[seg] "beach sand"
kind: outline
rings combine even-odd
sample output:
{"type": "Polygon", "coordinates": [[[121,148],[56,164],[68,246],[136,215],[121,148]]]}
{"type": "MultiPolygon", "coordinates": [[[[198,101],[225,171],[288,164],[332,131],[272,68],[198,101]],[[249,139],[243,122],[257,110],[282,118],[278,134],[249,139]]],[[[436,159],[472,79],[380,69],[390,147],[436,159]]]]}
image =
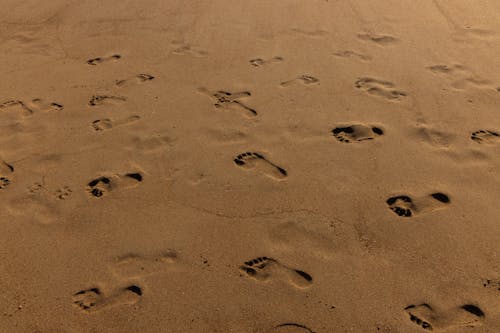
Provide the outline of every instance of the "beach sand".
{"type": "Polygon", "coordinates": [[[500,5],[498,1],[430,0],[337,1],[333,0],[231,1],[224,0],[66,1],[2,0],[0,43],[0,204],[0,333],[157,332],[334,333],[500,332],[500,179],[500,57],[500,5]]]}

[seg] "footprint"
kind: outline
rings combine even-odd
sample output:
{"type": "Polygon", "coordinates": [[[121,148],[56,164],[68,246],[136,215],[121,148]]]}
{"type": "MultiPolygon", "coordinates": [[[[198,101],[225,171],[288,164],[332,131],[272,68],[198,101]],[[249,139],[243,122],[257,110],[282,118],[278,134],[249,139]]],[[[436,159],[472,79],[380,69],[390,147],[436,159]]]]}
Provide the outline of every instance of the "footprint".
{"type": "Polygon", "coordinates": [[[109,102],[121,102],[126,101],[126,98],[122,96],[104,95],[93,95],[88,104],[91,106],[96,106],[101,105],[108,101],[109,102]]]}
{"type": "Polygon", "coordinates": [[[74,294],[72,300],[76,307],[85,312],[89,313],[112,307],[123,305],[131,305],[137,303],[143,295],[143,291],[142,288],[136,285],[132,285],[122,288],[108,296],[104,295],[102,291],[96,287],[80,291],[74,294]]]}
{"type": "Polygon", "coordinates": [[[117,86],[123,87],[124,86],[136,83],[142,83],[150,81],[154,79],[155,79],[155,77],[149,74],[139,74],[132,77],[126,79],[120,80],[118,80],[115,82],[117,86]]]}
{"type": "Polygon", "coordinates": [[[279,325],[278,325],[269,331],[267,332],[272,333],[270,332],[277,333],[317,333],[305,325],[304,325],[296,323],[284,323],[279,325]]]}
{"type": "Polygon", "coordinates": [[[373,42],[381,46],[385,46],[393,44],[399,41],[397,38],[389,35],[383,35],[372,33],[358,33],[358,38],[362,40],[367,41],[373,42]]]}
{"type": "Polygon", "coordinates": [[[333,136],[339,141],[345,143],[357,142],[369,140],[372,140],[384,134],[384,131],[380,127],[361,125],[363,124],[354,124],[349,126],[341,127],[337,127],[332,130],[333,136]]]}
{"type": "Polygon", "coordinates": [[[55,197],[60,200],[65,200],[69,198],[71,196],[72,192],[71,188],[67,187],[69,186],[65,186],[55,191],[55,197]]]}
{"type": "Polygon", "coordinates": [[[99,64],[108,62],[112,61],[116,61],[122,58],[122,56],[118,54],[114,54],[114,55],[103,57],[99,57],[88,60],[87,61],[86,63],[94,66],[99,64]]]}
{"type": "Polygon", "coordinates": [[[402,91],[396,89],[394,84],[391,82],[368,77],[360,77],[355,83],[355,87],[371,95],[382,97],[389,100],[400,100],[407,96],[406,92],[402,91]]]}
{"type": "Polygon", "coordinates": [[[450,198],[445,194],[440,192],[436,192],[424,197],[420,197],[415,200],[410,197],[406,195],[393,196],[386,200],[386,202],[390,209],[396,214],[401,217],[411,217],[419,213],[428,212],[444,208],[446,205],[450,204],[450,198]]]}
{"type": "Polygon", "coordinates": [[[172,51],[173,54],[182,55],[190,55],[196,57],[204,57],[208,55],[208,52],[205,50],[180,41],[175,41],[171,44],[176,48],[172,51]]]}
{"type": "Polygon", "coordinates": [[[500,279],[498,280],[485,279],[484,281],[483,279],[483,287],[490,289],[491,289],[495,290],[500,291],[500,279]]]}
{"type": "Polygon", "coordinates": [[[170,250],[156,255],[143,255],[129,254],[117,259],[116,263],[111,268],[114,274],[121,278],[139,278],[159,273],[168,269],[177,261],[177,252],[170,250]]]}
{"type": "Polygon", "coordinates": [[[14,167],[11,165],[5,162],[0,160],[0,190],[2,190],[8,187],[11,183],[10,175],[14,172],[14,167]]]}
{"type": "Polygon", "coordinates": [[[31,115],[33,112],[25,103],[19,100],[9,100],[0,104],[0,109],[7,109],[5,110],[12,109],[18,109],[22,114],[27,115],[31,115]]]}
{"type": "Polygon", "coordinates": [[[224,91],[220,90],[215,92],[211,92],[203,88],[199,88],[197,91],[208,96],[215,100],[214,106],[219,109],[223,108],[228,109],[232,107],[242,110],[247,117],[253,117],[257,116],[257,111],[254,109],[249,107],[238,99],[252,96],[251,93],[247,91],[239,92],[232,92],[224,91]]]}
{"type": "Polygon", "coordinates": [[[259,67],[267,64],[278,63],[284,61],[283,57],[279,56],[276,56],[268,60],[265,60],[261,58],[257,58],[249,60],[249,62],[252,66],[257,67],[259,67]]]}
{"type": "Polygon", "coordinates": [[[103,131],[118,127],[125,125],[127,125],[139,120],[141,116],[135,115],[129,117],[114,121],[108,118],[100,119],[96,120],[92,122],[92,126],[95,131],[103,131]]]}
{"type": "Polygon", "coordinates": [[[261,154],[253,152],[247,152],[237,156],[234,160],[235,164],[243,168],[250,169],[254,169],[258,171],[263,173],[268,176],[275,179],[283,179],[287,177],[287,172],[286,170],[271,162],[261,154]]]}
{"type": "Polygon", "coordinates": [[[312,276],[303,271],[288,267],[274,259],[266,257],[258,257],[244,263],[240,268],[243,271],[249,276],[260,281],[265,281],[278,275],[282,278],[286,278],[294,285],[300,288],[306,288],[312,285],[312,276]]]}
{"type": "Polygon", "coordinates": [[[132,172],[121,175],[103,176],[94,179],[90,181],[87,185],[87,191],[93,196],[98,198],[102,196],[106,193],[119,188],[126,189],[135,187],[139,183],[143,181],[143,177],[141,173],[137,172],[132,172]]]}
{"type": "Polygon", "coordinates": [[[28,103],[28,107],[33,111],[40,111],[44,112],[59,111],[63,109],[63,105],[53,102],[47,102],[39,98],[37,98],[32,100],[32,101],[28,103]]]}
{"type": "Polygon", "coordinates": [[[491,144],[499,141],[500,139],[500,134],[496,132],[488,130],[479,130],[472,133],[470,138],[474,141],[480,144],[484,143],[489,144],[491,144]]]}
{"type": "Polygon", "coordinates": [[[461,90],[465,89],[469,86],[479,88],[494,89],[492,82],[488,80],[483,78],[476,74],[469,68],[461,64],[445,65],[447,64],[440,64],[427,67],[428,70],[437,75],[443,75],[451,80],[451,86],[455,89],[461,90]]]}
{"type": "Polygon", "coordinates": [[[307,74],[303,74],[293,79],[287,81],[281,82],[280,86],[285,87],[286,87],[297,82],[299,82],[305,85],[312,85],[319,84],[320,80],[313,76],[307,74]]]}
{"type": "Polygon", "coordinates": [[[370,61],[372,59],[370,56],[362,54],[358,52],[350,50],[344,50],[342,51],[338,51],[332,54],[334,55],[341,58],[352,58],[360,60],[364,62],[370,61]]]}
{"type": "Polygon", "coordinates": [[[477,306],[470,304],[466,304],[456,308],[450,309],[446,311],[440,311],[433,309],[433,307],[426,303],[418,305],[412,305],[408,306],[404,309],[411,322],[425,330],[430,331],[442,332],[452,328],[463,327],[472,327],[480,325],[482,320],[485,316],[484,312],[477,306]]]}

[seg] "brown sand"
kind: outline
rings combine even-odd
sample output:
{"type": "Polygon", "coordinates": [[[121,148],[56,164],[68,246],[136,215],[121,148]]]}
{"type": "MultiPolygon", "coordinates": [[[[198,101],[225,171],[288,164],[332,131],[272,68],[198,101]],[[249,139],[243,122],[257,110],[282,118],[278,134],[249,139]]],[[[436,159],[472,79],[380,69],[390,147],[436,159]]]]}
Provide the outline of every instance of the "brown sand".
{"type": "Polygon", "coordinates": [[[3,0],[1,17],[0,146],[0,255],[0,332],[58,333],[67,332],[263,332],[269,333],[340,332],[500,332],[500,233],[499,213],[500,119],[498,110],[500,78],[500,4],[493,0],[422,0],[340,1],[330,0],[230,1],[226,0],[68,1],[3,0]]]}

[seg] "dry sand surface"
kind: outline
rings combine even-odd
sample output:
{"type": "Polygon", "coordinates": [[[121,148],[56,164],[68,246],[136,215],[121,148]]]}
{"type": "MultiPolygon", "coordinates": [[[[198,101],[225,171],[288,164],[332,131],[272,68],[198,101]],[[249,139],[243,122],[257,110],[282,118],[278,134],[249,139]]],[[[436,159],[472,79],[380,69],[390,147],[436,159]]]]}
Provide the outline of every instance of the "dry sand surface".
{"type": "Polygon", "coordinates": [[[149,0],[141,1],[1,0],[0,27],[0,204],[0,333],[160,332],[325,333],[500,332],[500,110],[500,3],[496,0],[273,0],[149,0]]]}

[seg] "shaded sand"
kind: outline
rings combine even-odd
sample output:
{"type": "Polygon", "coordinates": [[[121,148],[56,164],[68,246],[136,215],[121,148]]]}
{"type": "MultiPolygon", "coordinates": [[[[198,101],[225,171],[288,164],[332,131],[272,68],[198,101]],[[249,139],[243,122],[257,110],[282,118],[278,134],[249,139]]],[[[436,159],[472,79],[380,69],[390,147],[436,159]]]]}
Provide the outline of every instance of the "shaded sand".
{"type": "Polygon", "coordinates": [[[498,201],[500,194],[500,63],[496,55],[500,40],[500,3],[492,0],[361,1],[305,0],[262,1],[193,0],[97,1],[3,1],[0,16],[0,257],[0,333],[160,332],[311,333],[416,333],[421,332],[500,333],[500,229],[498,201]]]}

